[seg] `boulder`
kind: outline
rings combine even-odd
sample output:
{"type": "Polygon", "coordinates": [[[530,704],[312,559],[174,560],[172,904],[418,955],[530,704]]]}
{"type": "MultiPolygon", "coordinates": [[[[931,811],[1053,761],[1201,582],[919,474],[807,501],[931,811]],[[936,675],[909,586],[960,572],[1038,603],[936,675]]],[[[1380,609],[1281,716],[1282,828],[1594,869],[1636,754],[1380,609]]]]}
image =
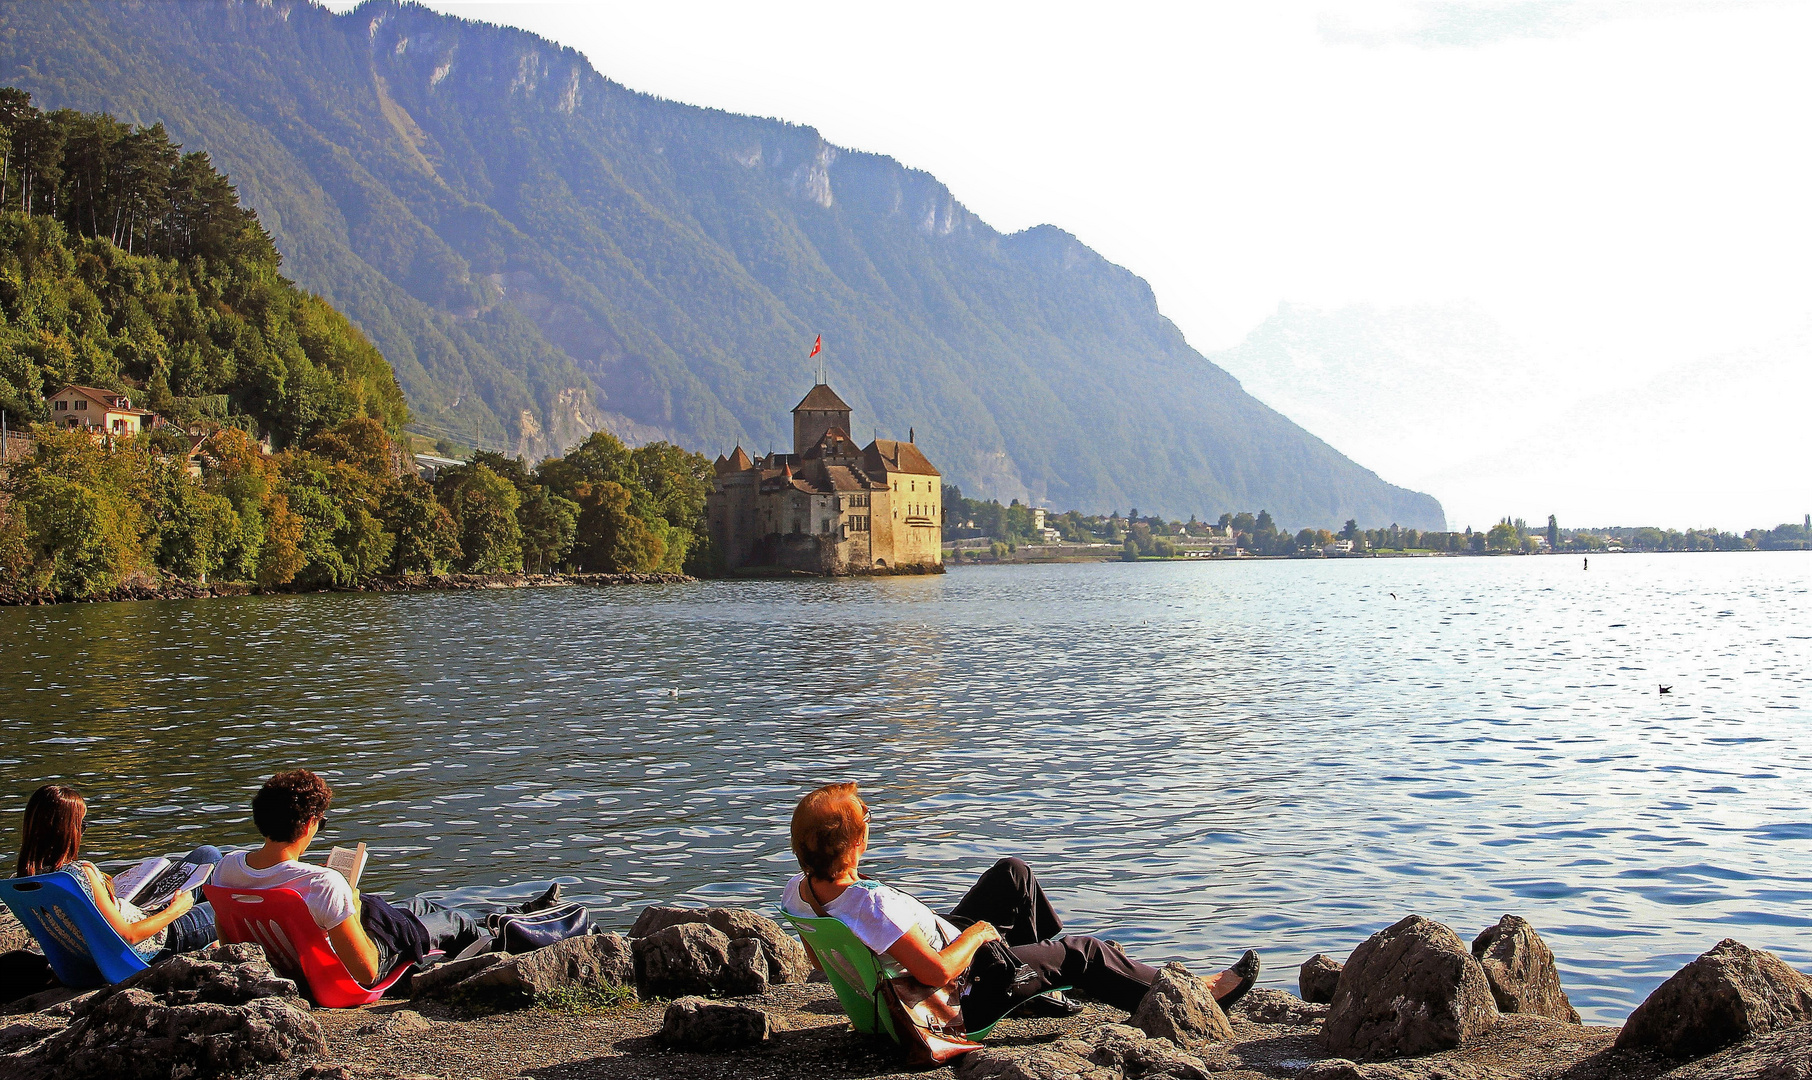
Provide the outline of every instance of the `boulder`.
{"type": "Polygon", "coordinates": [[[0,904],[0,953],[35,947],[35,942],[29,931],[18,920],[6,906],[0,904]]]}
{"type": "Polygon", "coordinates": [[[1324,1004],[1331,1003],[1343,966],[1325,954],[1317,954],[1302,964],[1299,973],[1299,989],[1301,997],[1306,1002],[1324,1004]]]}
{"type": "Polygon", "coordinates": [[[1495,1027],[1499,1015],[1483,968],[1449,927],[1413,914],[1369,938],[1354,951],[1342,971],[1320,1038],[1328,1052],[1350,1058],[1371,1059],[1431,1053],[1455,1048],[1495,1027]]]}
{"type": "Polygon", "coordinates": [[[72,1022],[63,1030],[18,1053],[0,1057],[0,1074],[15,1080],[53,1076],[57,1080],[203,1078],[229,1075],[290,1060],[316,1057],[326,1051],[322,1032],[292,982],[276,977],[257,946],[231,945],[171,958],[124,981],[95,992],[76,1005],[72,1022]]]}
{"type": "Polygon", "coordinates": [[[1751,1036],[1812,1021],[1812,981],[1769,953],[1752,949],[1727,938],[1662,983],[1629,1017],[1615,1042],[1618,1048],[1649,1048],[1677,1058],[1699,1058],[1751,1036]]]}
{"type": "Polygon", "coordinates": [[[680,1049],[702,1051],[719,1051],[741,1048],[765,1041],[770,1036],[771,1026],[768,1015],[760,1009],[742,1005],[708,1001],[703,997],[689,996],[672,1001],[664,1013],[660,1037],[666,1044],[680,1049]]]}
{"type": "Polygon", "coordinates": [[[512,958],[511,954],[492,952],[439,964],[422,971],[415,972],[410,978],[410,997],[444,997],[457,985],[478,972],[512,958]]]}
{"type": "Polygon", "coordinates": [[[633,985],[635,967],[629,944],[617,934],[591,934],[565,939],[547,947],[520,954],[500,954],[503,959],[482,968],[451,987],[448,994],[468,999],[481,999],[500,1004],[527,1004],[539,997],[560,990],[633,985]]]}
{"type": "Polygon", "coordinates": [[[1472,942],[1472,954],[1481,964],[1500,1013],[1536,1015],[1576,1024],[1582,1021],[1562,988],[1553,955],[1531,925],[1523,919],[1505,914],[1496,925],[1484,929],[1472,942]]]}
{"type": "Polygon", "coordinates": [[[1661,1080],[1812,1080],[1812,1024],[1802,1024],[1753,1037],[1739,1044],[1664,1074],[1661,1080]]]}
{"type": "Polygon", "coordinates": [[[805,949],[775,921],[747,909],[714,907],[701,909],[665,906],[646,907],[638,917],[629,934],[631,938],[644,937],[671,926],[700,922],[708,924],[732,940],[753,938],[761,942],[767,960],[768,981],[775,984],[805,983],[815,970],[805,949]]]}
{"type": "Polygon", "coordinates": [[[733,940],[706,922],[691,922],[667,926],[632,941],[637,987],[644,996],[677,997],[689,995],[745,995],[765,992],[769,983],[765,949],[757,939],[748,938],[733,940]]]}
{"type": "Polygon", "coordinates": [[[1166,1039],[1186,1049],[1233,1040],[1233,1033],[1230,1024],[1205,983],[1193,975],[1181,964],[1173,962],[1164,967],[1128,1021],[1131,1026],[1151,1037],[1166,1039]]]}
{"type": "Polygon", "coordinates": [[[957,1059],[956,1074],[963,1080],[1122,1080],[1125,1073],[1098,1065],[1069,1050],[1052,1047],[1010,1047],[1000,1046],[973,1051],[957,1059]]]}
{"type": "Polygon", "coordinates": [[[1131,1026],[1108,1023],[1093,1036],[1093,1045],[1082,1044],[1073,1048],[1068,1042],[1059,1045],[1116,1074],[1148,1080],[1210,1080],[1211,1074],[1225,1070],[1214,1068],[1201,1058],[1186,1052],[1168,1039],[1151,1038],[1131,1026]]]}
{"type": "Polygon", "coordinates": [[[1271,1025],[1308,1026],[1319,1024],[1327,1015],[1329,1008],[1326,1004],[1310,1003],[1283,991],[1255,986],[1234,1008],[1231,1015],[1238,1015],[1253,1023],[1271,1025]]]}

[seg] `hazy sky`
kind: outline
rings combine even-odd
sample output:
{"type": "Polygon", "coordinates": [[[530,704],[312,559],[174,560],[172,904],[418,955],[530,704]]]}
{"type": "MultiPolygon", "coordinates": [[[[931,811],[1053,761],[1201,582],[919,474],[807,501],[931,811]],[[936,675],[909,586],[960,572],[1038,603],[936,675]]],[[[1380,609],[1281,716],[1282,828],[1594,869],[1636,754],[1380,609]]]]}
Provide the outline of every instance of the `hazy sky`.
{"type": "MultiPolygon", "coordinates": [[[[1490,319],[1552,391],[1480,417],[1481,426],[1537,429],[1587,405],[1614,426],[1618,389],[1712,357],[1735,364],[1799,335],[1812,306],[1812,3],[1685,2],[1020,4],[990,3],[434,2],[439,10],[523,27],[584,52],[602,73],[633,88],[688,102],[811,124],[837,144],[884,153],[939,176],[969,208],[1003,232],[1050,221],[1151,281],[1163,309],[1205,353],[1237,345],[1284,302],[1313,309],[1458,307],[1490,319]]],[[[1722,509],[1653,475],[1630,493],[1579,491],[1572,520],[1634,514],[1683,527],[1718,511],[1784,521],[1812,501],[1812,466],[1788,460],[1758,461],[1769,495],[1722,509]]],[[[1538,477],[1466,472],[1464,447],[1426,471],[1368,459],[1363,435],[1316,432],[1391,480],[1431,489],[1461,524],[1494,508],[1535,517],[1546,488],[1538,477]]],[[[1406,439],[1435,418],[1412,392],[1389,406],[1406,439]]],[[[1696,431],[1694,441],[1740,443],[1740,431],[1696,431]]],[[[1294,403],[1285,389],[1264,397],[1289,415],[1294,403]]],[[[1509,431],[1480,430],[1479,439],[1500,443],[1509,431]]]]}

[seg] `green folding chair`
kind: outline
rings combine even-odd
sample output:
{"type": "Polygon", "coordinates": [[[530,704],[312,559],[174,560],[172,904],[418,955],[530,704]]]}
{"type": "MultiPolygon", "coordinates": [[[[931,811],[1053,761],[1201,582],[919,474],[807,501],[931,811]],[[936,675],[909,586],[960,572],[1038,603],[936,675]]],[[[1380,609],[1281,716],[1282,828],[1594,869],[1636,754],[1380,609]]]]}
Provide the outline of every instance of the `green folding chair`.
{"type": "MultiPolygon", "coordinates": [[[[818,959],[846,1014],[857,1031],[866,1034],[882,1031],[895,1043],[900,1042],[888,1011],[881,1006],[878,994],[882,978],[880,958],[858,939],[836,918],[799,917],[782,909],[782,913],[818,959]]],[[[999,1020],[967,1035],[976,1042],[985,1040],[999,1020]]],[[[1071,986],[1050,988],[1045,994],[1067,991],[1071,986]]]]}

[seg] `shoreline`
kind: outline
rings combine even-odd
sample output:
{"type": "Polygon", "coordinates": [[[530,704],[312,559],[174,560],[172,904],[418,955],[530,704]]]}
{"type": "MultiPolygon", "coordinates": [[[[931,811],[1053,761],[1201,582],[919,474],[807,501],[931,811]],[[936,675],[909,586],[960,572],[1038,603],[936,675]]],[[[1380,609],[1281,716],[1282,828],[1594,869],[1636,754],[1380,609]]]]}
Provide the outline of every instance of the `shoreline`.
{"type": "Polygon", "coordinates": [[[1369,937],[1342,964],[1320,954],[1302,966],[1297,993],[1260,987],[1223,1013],[1182,965],[1169,965],[1134,1013],[1083,998],[1081,1012],[1060,1018],[1009,1015],[975,1053],[932,1071],[910,1070],[887,1039],[855,1032],[838,998],[786,928],[749,909],[653,907],[627,932],[578,937],[534,952],[452,962],[406,980],[376,1003],[344,1009],[312,1008],[274,974],[256,945],[218,946],[158,964],[114,990],[49,990],[0,1004],[0,1067],[24,1080],[111,1078],[129,1055],[141,1058],[131,1075],[249,1076],[264,1080],[602,1080],[835,1077],[888,1080],[930,1075],[945,1080],[1515,1080],[1754,1080],[1801,1076],[1812,1041],[1812,1010],[1800,1006],[1738,1016],[1718,1004],[1731,991],[1758,1001],[1774,990],[1812,989],[1812,980],[1729,940],[1683,968],[1621,1025],[1580,1023],[1553,977],[1552,958],[1528,924],[1506,915],[1497,939],[1466,944],[1444,926],[1412,916],[1369,937]],[[1355,1016],[1383,1022],[1396,1017],[1364,1034],[1346,1030],[1355,1016]],[[212,1043],[201,1060],[187,1032],[204,1030],[212,1043]]]}
{"type": "Polygon", "coordinates": [[[178,579],[155,580],[148,577],[126,582],[105,594],[84,598],[62,598],[46,593],[0,594],[0,607],[13,607],[227,597],[300,595],[338,593],[389,593],[571,587],[606,587],[628,585],[663,585],[692,583],[698,579],[684,574],[652,572],[648,573],[616,573],[533,574],[517,573],[426,575],[385,575],[356,586],[319,588],[283,586],[268,588],[245,582],[200,583],[178,579]]]}

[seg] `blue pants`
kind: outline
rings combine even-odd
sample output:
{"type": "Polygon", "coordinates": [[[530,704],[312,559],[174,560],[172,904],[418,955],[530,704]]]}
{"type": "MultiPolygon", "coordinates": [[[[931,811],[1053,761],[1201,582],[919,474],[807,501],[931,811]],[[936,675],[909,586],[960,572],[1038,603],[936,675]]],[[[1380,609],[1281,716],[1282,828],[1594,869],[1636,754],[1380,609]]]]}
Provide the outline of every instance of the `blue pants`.
{"type": "MultiPolygon", "coordinates": [[[[198,887],[193,894],[196,904],[168,926],[163,950],[150,962],[155,962],[177,954],[201,949],[213,943],[217,938],[216,918],[210,903],[204,902],[202,892],[198,887]]],[[[214,846],[203,845],[186,855],[181,861],[192,863],[219,864],[224,854],[214,846]]]]}

